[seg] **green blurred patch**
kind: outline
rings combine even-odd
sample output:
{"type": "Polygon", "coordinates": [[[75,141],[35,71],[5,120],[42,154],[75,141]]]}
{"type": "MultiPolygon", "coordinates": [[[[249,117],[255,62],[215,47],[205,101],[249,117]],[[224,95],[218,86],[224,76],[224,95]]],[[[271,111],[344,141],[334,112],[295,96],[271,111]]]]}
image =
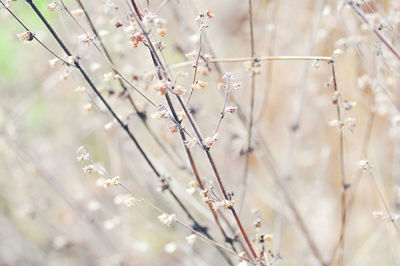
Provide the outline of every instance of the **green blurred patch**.
{"type": "MultiPolygon", "coordinates": [[[[25,56],[23,55],[32,52],[21,41],[17,39],[16,34],[25,31],[23,27],[9,14],[0,18],[0,75],[3,75],[6,79],[14,80],[18,75],[18,65],[22,63],[19,60],[25,56]]],[[[44,30],[45,26],[44,25],[30,7],[25,1],[17,1],[13,3],[12,10],[15,15],[34,33],[39,30],[44,30]]],[[[62,11],[50,12],[47,8],[47,6],[50,1],[40,0],[33,1],[49,21],[53,21],[55,16],[62,11]]],[[[6,9],[1,9],[0,12],[4,13],[8,13],[6,9]]]]}

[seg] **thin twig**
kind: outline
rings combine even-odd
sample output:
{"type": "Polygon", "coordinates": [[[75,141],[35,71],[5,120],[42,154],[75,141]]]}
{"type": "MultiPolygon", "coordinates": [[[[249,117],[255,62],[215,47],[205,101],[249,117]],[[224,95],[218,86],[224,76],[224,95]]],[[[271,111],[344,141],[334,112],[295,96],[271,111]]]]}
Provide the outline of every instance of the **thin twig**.
{"type": "MultiPolygon", "coordinates": [[[[229,198],[224,187],[220,176],[212,156],[210,153],[209,149],[205,144],[204,139],[191,114],[188,110],[183,100],[179,95],[175,94],[177,99],[179,103],[183,109],[192,127],[195,132],[198,139],[203,148],[206,153],[211,166],[216,177],[220,188],[226,200],[229,200],[229,198]]],[[[150,49],[153,60],[155,62],[157,61],[159,67],[163,70],[165,74],[167,73],[166,69],[162,63],[152,43],[139,18],[139,13],[134,14],[137,23],[142,31],[148,43],[147,47],[150,49]]],[[[258,258],[251,243],[235,211],[234,207],[229,207],[241,232],[245,240],[245,241],[249,248],[253,257],[258,258]]],[[[136,7],[135,1],[131,0],[132,4],[136,7]]],[[[172,79],[168,77],[169,81],[172,79]]]]}
{"type": "Polygon", "coordinates": [[[192,85],[190,91],[190,93],[186,102],[186,106],[187,104],[188,106],[193,93],[197,75],[199,62],[200,57],[202,48],[202,42],[203,30],[201,27],[204,21],[204,14],[201,18],[200,26],[199,43],[199,47],[194,66],[194,72],[193,76],[192,85]]]}
{"type": "MultiPolygon", "coordinates": [[[[228,249],[224,246],[212,239],[208,236],[201,233],[195,230],[191,227],[187,225],[183,222],[177,218],[175,216],[174,221],[175,222],[181,225],[190,231],[198,236],[203,240],[215,246],[218,250],[222,250],[225,252],[235,256],[250,263],[254,265],[257,265],[248,259],[241,256],[235,251],[230,250],[228,249]]],[[[162,214],[164,214],[168,212],[166,212],[157,206],[156,206],[149,201],[142,197],[140,197],[137,199],[141,202],[145,203],[146,205],[162,214]]],[[[125,191],[132,195],[134,195],[126,186],[121,183],[118,183],[125,191]]]]}
{"type": "MultiPolygon", "coordinates": [[[[400,55],[393,47],[383,36],[374,26],[372,30],[371,30],[380,40],[389,50],[393,55],[395,55],[400,61],[400,55]]],[[[363,13],[357,8],[355,6],[359,7],[359,4],[355,4],[354,1],[349,1],[348,3],[354,11],[361,19],[366,25],[370,26],[370,24],[369,22],[363,13]]]]}
{"type": "MultiPolygon", "coordinates": [[[[341,210],[342,208],[341,224],[339,242],[339,264],[343,266],[344,260],[344,250],[346,222],[347,216],[346,218],[347,213],[346,202],[346,192],[348,185],[346,182],[345,161],[344,144],[343,127],[339,127],[339,138],[340,160],[341,169],[340,167],[341,193],[341,210]]],[[[343,122],[342,121],[342,115],[340,105],[340,101],[341,97],[340,97],[337,84],[335,68],[334,61],[332,61],[331,64],[332,71],[334,92],[338,98],[336,102],[337,111],[337,115],[339,123],[343,122]]]]}
{"type": "MultiPolygon", "coordinates": [[[[332,61],[333,57],[317,56],[262,56],[258,57],[254,57],[232,58],[212,58],[207,60],[206,62],[209,63],[230,63],[247,62],[251,62],[256,60],[261,61],[317,61],[315,60],[324,61],[332,61]]],[[[188,62],[184,62],[171,65],[170,68],[173,69],[188,66],[192,64],[189,60],[188,62]]]]}
{"type": "MultiPolygon", "coordinates": [[[[202,191],[205,191],[206,188],[199,174],[197,166],[194,160],[191,152],[189,147],[186,144],[186,137],[183,131],[179,129],[180,136],[188,158],[194,174],[196,179],[197,183],[202,191]]],[[[223,227],[222,226],[217,214],[213,207],[211,202],[208,203],[209,208],[213,215],[214,219],[226,242],[230,243],[230,244],[236,253],[236,249],[233,243],[232,238],[228,237],[223,227]]],[[[168,93],[165,96],[168,104],[174,117],[178,120],[178,118],[168,93]]]]}
{"type": "Polygon", "coordinates": [[[31,32],[33,38],[43,47],[49,52],[65,64],[65,65],[70,66],[71,66],[69,63],[59,56],[49,48],[36,37],[25,25],[10,9],[6,7],[2,0],[0,0],[0,2],[3,6],[19,23],[26,31],[31,32]]]}
{"type": "MultiPolygon", "coordinates": [[[[247,188],[248,184],[249,164],[250,155],[251,151],[252,132],[254,117],[255,90],[256,84],[255,76],[255,72],[251,68],[251,73],[250,106],[247,133],[247,145],[244,151],[245,160],[243,173],[242,176],[242,191],[240,197],[239,214],[242,214],[243,209],[245,204],[247,188]]],[[[249,16],[250,38],[250,49],[251,57],[256,57],[254,39],[253,16],[252,0],[248,0],[249,10],[249,16]]],[[[252,68],[254,68],[256,60],[252,62],[252,68]]]]}
{"type": "MultiPolygon", "coordinates": [[[[131,140],[135,145],[141,154],[144,158],[146,162],[155,174],[160,181],[164,182],[164,179],[151,161],[129,128],[127,124],[123,123],[122,121],[114,111],[98,90],[92,81],[88,76],[85,71],[77,60],[74,60],[74,64],[80,72],[85,80],[89,85],[94,92],[106,107],[113,117],[127,134],[131,140]]],[[[72,55],[68,48],[65,45],[51,26],[34,3],[30,0],[26,0],[27,2],[45,25],[57,42],[62,48],[68,56],[72,55]]],[[[188,217],[194,224],[195,228],[206,231],[205,227],[200,226],[199,224],[185,206],[168,184],[167,184],[165,188],[170,194],[182,209],[188,217]]]]}
{"type": "MultiPolygon", "coordinates": [[[[147,121],[147,118],[144,111],[140,111],[136,104],[134,103],[133,98],[129,92],[127,88],[121,79],[117,79],[120,85],[123,90],[123,94],[126,94],[129,102],[134,109],[140,119],[148,132],[153,139],[170,160],[176,164],[179,168],[187,170],[186,166],[182,164],[181,160],[176,153],[171,153],[160,139],[154,132],[147,121]]],[[[78,4],[83,11],[88,22],[89,26],[94,34],[98,40],[104,52],[104,56],[110,61],[112,65],[115,65],[101,37],[95,27],[81,0],[76,0],[78,4]]],[[[112,68],[115,74],[120,73],[114,68],[112,68]]],[[[79,23],[74,19],[74,20],[79,26],[79,23]]],[[[80,28],[84,31],[82,27],[80,28]]]]}

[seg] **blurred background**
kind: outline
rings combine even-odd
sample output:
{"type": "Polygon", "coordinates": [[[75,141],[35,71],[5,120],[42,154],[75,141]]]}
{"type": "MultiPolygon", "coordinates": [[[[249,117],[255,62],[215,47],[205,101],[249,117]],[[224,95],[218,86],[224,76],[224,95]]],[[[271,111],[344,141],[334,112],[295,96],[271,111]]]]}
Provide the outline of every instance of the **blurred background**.
{"type": "MultiPolygon", "coordinates": [[[[155,32],[152,37],[165,45],[163,53],[178,84],[187,90],[181,97],[187,99],[192,83],[194,69],[185,54],[199,51],[199,21],[194,18],[209,9],[215,18],[204,20],[208,27],[202,34],[201,53],[223,61],[218,63],[200,61],[198,79],[207,82],[206,88],[194,91],[190,104],[192,112],[204,136],[211,136],[218,122],[224,103],[223,93],[217,88],[224,72],[232,72],[242,87],[232,91],[228,106],[240,105],[237,113],[227,114],[222,121],[218,141],[210,148],[226,188],[233,196],[242,222],[257,251],[264,245],[270,265],[320,265],[293,210],[297,211],[325,263],[340,264],[341,250],[337,248],[341,230],[343,189],[341,181],[342,158],[346,181],[346,219],[342,265],[400,265],[400,234],[398,230],[400,210],[400,141],[399,91],[400,59],[379,40],[377,33],[396,51],[400,51],[400,3],[396,1],[355,1],[364,20],[344,1],[312,0],[251,0],[255,56],[260,58],[268,56],[334,56],[339,97],[334,95],[331,64],[324,60],[262,60],[256,70],[251,151],[248,155],[248,178],[246,200],[241,199],[248,144],[252,76],[246,62],[226,62],[222,59],[251,57],[249,2],[241,0],[147,0],[139,0],[139,7],[165,20],[166,36],[162,37],[155,32]],[[256,234],[271,234],[273,239],[262,245],[256,241],[256,234]],[[342,126],[344,153],[342,157],[338,126],[342,126]],[[337,97],[342,117],[338,119],[337,106],[333,103],[337,97]]],[[[168,193],[160,191],[160,183],[137,149],[94,94],[76,69],[59,63],[53,67],[48,62],[55,57],[35,41],[21,41],[17,35],[25,31],[4,7],[0,11],[0,265],[217,265],[228,263],[213,245],[200,239],[191,245],[185,238],[192,233],[177,223],[167,227],[157,219],[159,212],[142,203],[129,209],[122,202],[128,192],[120,187],[103,188],[101,182],[104,178],[120,176],[121,182],[137,198],[142,197],[168,213],[175,213],[179,220],[190,225],[190,221],[168,193]],[[108,172],[88,174],[81,170],[90,163],[77,160],[77,151],[83,145],[95,166],[108,172]]],[[[105,98],[128,125],[152,161],[190,211],[218,242],[227,247],[198,188],[192,189],[193,177],[188,160],[178,133],[171,133],[169,119],[152,119],[157,110],[135,91],[128,89],[140,113],[136,112],[123,95],[118,80],[107,80],[104,75],[113,71],[108,63],[91,42],[83,43],[81,26],[92,35],[90,28],[76,0],[63,1],[80,25],[76,24],[59,1],[51,12],[52,1],[36,0],[36,4],[88,73],[105,98]],[[145,125],[140,118],[143,114],[147,117],[145,125]]],[[[141,43],[135,48],[129,42],[128,15],[131,1],[83,1],[84,5],[119,71],[152,101],[166,106],[165,99],[154,88],[156,82],[155,70],[148,49],[141,43]]],[[[10,2],[12,11],[45,45],[63,58],[63,52],[27,3],[21,0],[10,2]]],[[[219,195],[219,189],[204,151],[198,146],[191,148],[201,176],[209,188],[219,195]]],[[[230,212],[221,209],[236,235],[239,231],[230,212]]],[[[228,255],[235,266],[241,262],[237,257],[228,255]]],[[[185,118],[182,125],[192,133],[190,125],[185,118]]]]}

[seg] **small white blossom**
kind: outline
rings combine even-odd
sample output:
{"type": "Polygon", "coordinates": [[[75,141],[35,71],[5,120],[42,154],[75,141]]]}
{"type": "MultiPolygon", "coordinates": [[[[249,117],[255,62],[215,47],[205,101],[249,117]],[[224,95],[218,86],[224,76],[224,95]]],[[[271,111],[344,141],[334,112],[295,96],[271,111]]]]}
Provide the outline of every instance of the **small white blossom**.
{"type": "Polygon", "coordinates": [[[228,106],[225,108],[225,112],[231,113],[235,113],[238,108],[237,106],[228,106]]]}
{"type": "Polygon", "coordinates": [[[83,168],[84,173],[89,174],[94,173],[96,171],[96,167],[92,164],[85,166],[83,168]]]}
{"type": "Polygon", "coordinates": [[[240,88],[241,87],[241,83],[239,82],[235,83],[233,83],[232,86],[232,88],[236,90],[240,88]]]}
{"type": "Polygon", "coordinates": [[[117,176],[112,179],[112,183],[114,186],[118,186],[119,184],[120,178],[121,177],[117,176]]]}
{"type": "Polygon", "coordinates": [[[84,105],[83,108],[88,112],[92,111],[93,106],[92,105],[91,103],[88,103],[84,105]]]}
{"type": "Polygon", "coordinates": [[[127,198],[125,201],[124,201],[127,207],[133,207],[136,203],[137,199],[136,201],[136,198],[132,197],[127,198]]]}
{"type": "Polygon", "coordinates": [[[112,185],[113,183],[111,179],[106,179],[105,181],[104,179],[103,186],[105,188],[106,188],[112,185]]]}
{"type": "Polygon", "coordinates": [[[189,245],[193,245],[195,242],[197,238],[197,235],[196,234],[192,234],[186,237],[187,242],[189,245]]]}
{"type": "Polygon", "coordinates": [[[374,219],[379,220],[384,220],[385,218],[385,214],[381,211],[374,211],[373,210],[372,215],[374,218],[374,219]]]}
{"type": "Polygon", "coordinates": [[[86,91],[85,87],[81,86],[77,87],[74,91],[81,94],[85,92],[86,91]]]}
{"type": "Polygon", "coordinates": [[[76,56],[68,56],[67,59],[68,64],[75,64],[76,58],[77,60],[76,56]]]}
{"type": "Polygon", "coordinates": [[[333,58],[336,58],[343,55],[344,53],[344,51],[343,50],[338,48],[339,49],[334,50],[334,51],[332,55],[333,58]]]}
{"type": "Polygon", "coordinates": [[[360,160],[358,163],[359,168],[364,172],[372,168],[373,167],[368,160],[360,160]]]}
{"type": "Polygon", "coordinates": [[[105,123],[104,128],[105,130],[109,130],[113,127],[114,123],[112,122],[110,122],[106,124],[105,123]]]}
{"type": "Polygon", "coordinates": [[[158,216],[158,219],[164,224],[168,226],[170,226],[174,221],[176,216],[175,214],[171,214],[163,213],[162,215],[158,216]]]}
{"type": "Polygon", "coordinates": [[[98,201],[94,200],[90,200],[87,205],[87,208],[91,211],[96,211],[100,209],[101,208],[101,204],[98,201]]]}
{"type": "Polygon", "coordinates": [[[208,84],[209,83],[199,80],[197,80],[192,86],[192,88],[198,90],[206,88],[206,87],[208,84]]]}
{"type": "Polygon", "coordinates": [[[152,118],[154,119],[159,120],[163,118],[168,118],[168,111],[166,110],[163,110],[159,111],[151,115],[152,118]]]}
{"type": "Polygon", "coordinates": [[[59,58],[55,58],[50,60],[49,59],[49,63],[51,67],[55,67],[58,63],[59,64],[61,60],[59,58]]]}
{"type": "Polygon", "coordinates": [[[71,14],[75,16],[76,14],[76,16],[80,16],[84,14],[84,11],[81,9],[75,9],[77,10],[73,10],[72,9],[71,14]]]}
{"type": "Polygon", "coordinates": [[[194,137],[185,141],[185,145],[189,148],[190,148],[194,147],[197,143],[197,139],[194,137]]]}
{"type": "Polygon", "coordinates": [[[177,245],[173,242],[169,242],[171,243],[166,244],[164,247],[165,252],[169,254],[171,254],[175,252],[177,248],[177,245]]]}
{"type": "Polygon", "coordinates": [[[99,63],[92,63],[90,66],[90,70],[94,72],[99,70],[101,68],[101,64],[99,63]]]}
{"type": "Polygon", "coordinates": [[[211,147],[217,140],[218,142],[218,133],[214,133],[211,137],[206,137],[204,140],[205,144],[207,147],[211,147]]]}

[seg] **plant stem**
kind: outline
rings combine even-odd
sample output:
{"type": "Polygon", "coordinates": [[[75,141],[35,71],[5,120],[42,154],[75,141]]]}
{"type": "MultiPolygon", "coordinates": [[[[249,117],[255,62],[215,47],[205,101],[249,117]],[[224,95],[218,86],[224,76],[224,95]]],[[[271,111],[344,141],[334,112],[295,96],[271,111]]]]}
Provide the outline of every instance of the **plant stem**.
{"type": "MultiPolygon", "coordinates": [[[[339,264],[343,266],[344,260],[344,240],[345,234],[347,213],[346,202],[346,195],[347,197],[346,191],[348,187],[346,181],[345,164],[344,145],[343,126],[339,130],[339,138],[340,158],[340,162],[341,166],[340,171],[340,177],[342,190],[341,195],[341,208],[342,210],[341,225],[339,241],[339,264]]],[[[338,89],[335,70],[334,61],[332,61],[331,64],[333,79],[333,84],[335,93],[338,93],[338,89]]],[[[342,121],[342,115],[340,107],[340,95],[336,103],[337,109],[337,115],[339,123],[343,122],[342,121]]]]}
{"type": "MultiPolygon", "coordinates": [[[[400,60],[400,55],[393,47],[383,36],[375,27],[371,30],[380,40],[389,50],[395,57],[400,60]]],[[[353,5],[359,6],[359,4],[354,4],[354,2],[353,1],[349,1],[348,3],[354,11],[361,19],[363,22],[369,26],[370,26],[370,24],[364,14],[357,8],[353,5]]]]}
{"type": "MultiPolygon", "coordinates": [[[[80,72],[85,80],[89,85],[94,92],[106,107],[113,117],[127,134],[131,140],[135,145],[141,154],[144,158],[146,162],[158,178],[160,181],[164,182],[163,178],[164,179],[151,161],[129,128],[127,124],[123,123],[122,121],[116,114],[112,108],[104,98],[98,90],[92,81],[88,76],[85,71],[77,60],[74,60],[74,65],[80,72]]],[[[71,52],[68,49],[51,26],[33,2],[32,0],[26,0],[27,2],[45,25],[57,42],[62,48],[68,56],[72,56],[71,52]]],[[[205,227],[201,227],[172,189],[167,184],[166,189],[174,199],[193,223],[194,228],[201,231],[206,234],[208,234],[205,227]]]]}
{"type": "MultiPolygon", "coordinates": [[[[226,200],[230,200],[227,194],[219,174],[214,161],[210,153],[209,148],[205,144],[204,139],[191,114],[188,110],[185,104],[180,96],[176,94],[179,103],[183,109],[190,123],[198,138],[201,145],[206,153],[211,166],[216,177],[220,188],[226,200]]],[[[167,72],[160,59],[151,41],[147,32],[145,31],[140,19],[139,13],[135,8],[136,5],[134,0],[131,0],[132,4],[134,7],[136,13],[135,17],[138,24],[148,43],[147,47],[148,47],[152,54],[153,62],[157,62],[159,67],[166,73],[167,72]]],[[[258,258],[247,235],[233,207],[229,207],[241,232],[245,240],[245,241],[249,248],[253,257],[258,258]]],[[[169,81],[171,79],[168,77],[169,81]]]]}
{"type": "MultiPolygon", "coordinates": [[[[176,153],[171,153],[160,139],[154,132],[147,121],[147,118],[144,111],[140,111],[136,104],[135,104],[131,95],[128,91],[128,89],[122,81],[121,79],[117,79],[123,91],[123,93],[127,97],[129,102],[135,111],[142,122],[144,126],[150,135],[157,144],[166,155],[173,163],[177,165],[178,168],[188,170],[185,165],[181,163],[182,161],[176,153]]],[[[100,45],[104,51],[104,55],[111,64],[114,65],[114,63],[101,37],[95,27],[93,22],[88,13],[81,0],[76,0],[78,4],[83,11],[88,22],[89,26],[96,37],[99,41],[100,45]]],[[[114,68],[112,68],[115,74],[120,73],[114,68]]]]}
{"type": "MultiPolygon", "coordinates": [[[[245,204],[247,188],[248,183],[249,165],[249,157],[252,149],[251,146],[252,135],[253,121],[254,108],[255,96],[255,89],[256,85],[255,78],[255,74],[252,68],[251,73],[251,80],[250,101],[249,120],[248,124],[247,133],[247,144],[246,148],[244,152],[245,160],[244,168],[242,176],[242,192],[239,199],[240,199],[239,214],[242,214],[243,208],[245,204]]],[[[250,49],[251,57],[255,58],[254,37],[253,19],[253,15],[252,0],[248,0],[249,10],[249,16],[250,38],[250,49]]],[[[255,66],[254,60],[251,67],[255,66]]]]}

